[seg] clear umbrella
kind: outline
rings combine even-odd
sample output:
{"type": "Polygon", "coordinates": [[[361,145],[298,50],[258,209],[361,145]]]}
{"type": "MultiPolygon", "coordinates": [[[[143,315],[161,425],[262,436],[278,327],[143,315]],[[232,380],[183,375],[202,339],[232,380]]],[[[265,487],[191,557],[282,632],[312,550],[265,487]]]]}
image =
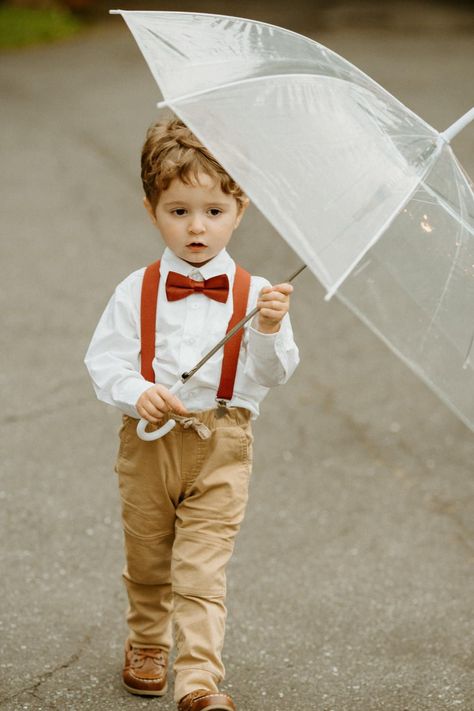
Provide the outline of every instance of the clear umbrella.
{"type": "Polygon", "coordinates": [[[357,68],[315,41],[282,28],[246,19],[196,13],[111,11],[122,14],[134,36],[163,94],[164,101],[199,137],[326,288],[328,298],[336,294],[419,375],[470,428],[474,431],[474,370],[472,356],[474,338],[474,197],[471,185],[448,144],[453,135],[474,118],[474,109],[444,133],[439,133],[357,68]]]}

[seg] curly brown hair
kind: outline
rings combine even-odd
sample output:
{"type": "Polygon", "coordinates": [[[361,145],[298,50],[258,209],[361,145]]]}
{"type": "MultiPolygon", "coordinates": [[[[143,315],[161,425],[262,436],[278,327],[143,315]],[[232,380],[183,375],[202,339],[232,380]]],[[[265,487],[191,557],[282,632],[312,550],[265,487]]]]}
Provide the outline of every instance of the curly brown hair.
{"type": "Polygon", "coordinates": [[[198,182],[199,172],[204,173],[219,181],[222,191],[227,194],[233,195],[240,205],[246,204],[247,199],[239,185],[234,181],[206,148],[180,119],[175,118],[156,122],[148,129],[141,156],[141,177],[145,195],[155,211],[160,194],[168,188],[172,180],[177,177],[187,184],[194,184],[198,182]]]}

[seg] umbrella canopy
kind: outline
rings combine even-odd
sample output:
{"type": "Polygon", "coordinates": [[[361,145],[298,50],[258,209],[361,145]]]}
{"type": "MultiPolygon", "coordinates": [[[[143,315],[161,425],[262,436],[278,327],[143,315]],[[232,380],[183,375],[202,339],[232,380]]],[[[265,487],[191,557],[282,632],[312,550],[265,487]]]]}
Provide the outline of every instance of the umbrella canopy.
{"type": "Polygon", "coordinates": [[[191,128],[326,288],[329,297],[336,294],[416,372],[474,431],[474,370],[472,356],[474,337],[474,197],[471,186],[450,148],[448,133],[440,134],[362,72],[326,47],[293,32],[253,20],[195,13],[114,11],[123,14],[162,92],[165,103],[191,128]]]}

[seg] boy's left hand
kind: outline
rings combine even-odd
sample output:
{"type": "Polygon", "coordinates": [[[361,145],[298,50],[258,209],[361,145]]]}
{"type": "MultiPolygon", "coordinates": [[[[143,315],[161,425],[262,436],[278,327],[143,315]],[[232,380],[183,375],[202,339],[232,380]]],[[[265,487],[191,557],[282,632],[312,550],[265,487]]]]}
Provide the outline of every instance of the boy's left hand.
{"type": "Polygon", "coordinates": [[[281,321],[285,315],[289,311],[290,295],[293,291],[293,286],[287,282],[273,286],[265,287],[261,289],[257,303],[259,309],[257,327],[260,332],[269,334],[279,332],[281,321]]]}

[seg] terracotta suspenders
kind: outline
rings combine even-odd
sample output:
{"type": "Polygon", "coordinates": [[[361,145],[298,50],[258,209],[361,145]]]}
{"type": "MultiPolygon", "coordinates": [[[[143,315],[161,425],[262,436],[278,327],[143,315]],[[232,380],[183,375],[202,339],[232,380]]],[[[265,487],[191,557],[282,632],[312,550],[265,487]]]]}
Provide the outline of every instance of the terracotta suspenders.
{"type": "MultiPolygon", "coordinates": [[[[140,316],[141,336],[141,374],[147,381],[156,382],[152,364],[155,354],[155,338],[158,291],[160,279],[160,259],[146,268],[142,283],[140,316]]],[[[241,329],[225,344],[220,382],[216,399],[231,400],[233,393],[243,329],[241,329]]],[[[250,274],[237,264],[233,289],[233,300],[234,310],[227,328],[226,334],[246,315],[247,304],[250,287],[250,274]]]]}
{"type": "Polygon", "coordinates": [[[140,322],[141,334],[141,374],[148,381],[155,382],[155,376],[152,365],[153,360],[155,356],[155,342],[156,320],[158,290],[160,279],[160,259],[146,268],[143,279],[141,294],[140,322]]]}
{"type": "MultiPolygon", "coordinates": [[[[232,337],[227,342],[224,347],[223,361],[220,382],[217,394],[217,399],[228,400],[232,399],[241,343],[244,331],[243,327],[232,337]]],[[[233,312],[226,331],[227,334],[239,321],[245,317],[246,313],[251,277],[249,273],[238,265],[236,265],[236,271],[234,279],[233,292],[233,312]]]]}

